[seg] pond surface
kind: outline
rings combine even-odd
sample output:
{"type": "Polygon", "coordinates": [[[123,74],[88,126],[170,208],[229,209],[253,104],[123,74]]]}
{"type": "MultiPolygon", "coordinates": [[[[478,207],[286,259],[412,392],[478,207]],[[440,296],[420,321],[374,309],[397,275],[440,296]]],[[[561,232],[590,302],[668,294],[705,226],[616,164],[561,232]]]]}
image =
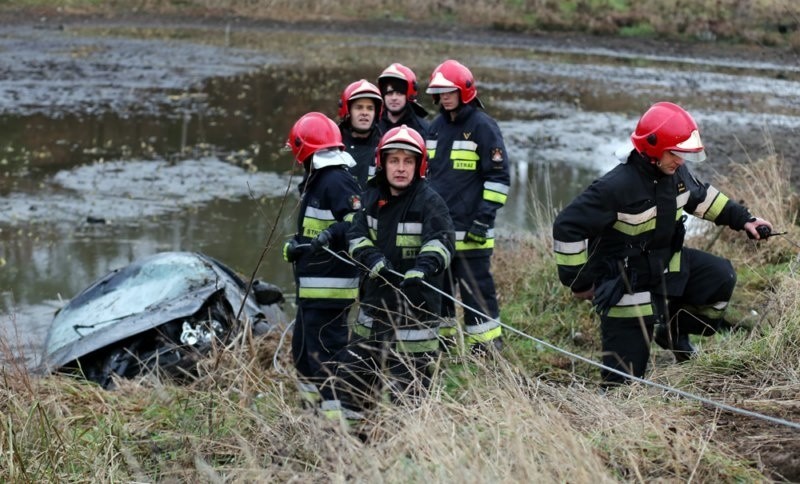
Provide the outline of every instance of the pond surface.
{"type": "MultiPolygon", "coordinates": [[[[459,40],[415,38],[416,43],[429,42],[424,54],[389,35],[362,36],[346,33],[263,28],[231,33],[230,29],[161,26],[150,30],[114,28],[103,32],[40,26],[0,26],[0,65],[5,66],[0,88],[0,338],[4,357],[21,354],[24,361],[34,361],[55,310],[101,275],[147,255],[168,250],[201,251],[250,276],[263,253],[267,251],[256,277],[281,286],[289,297],[294,291],[290,267],[280,259],[280,245],[291,233],[296,212],[298,172],[289,154],[281,151],[289,127],[302,114],[316,109],[334,116],[341,88],[360,77],[374,80],[385,66],[396,60],[416,69],[423,90],[431,68],[447,57],[457,58],[473,69],[486,110],[498,119],[512,163],[512,191],[498,221],[499,232],[538,230],[541,215],[555,212],[616,161],[612,153],[625,143],[642,111],[656,100],[671,100],[687,107],[699,122],[711,159],[697,170],[707,175],[731,162],[764,156],[770,146],[796,165],[800,108],[798,69],[760,59],[683,57],[588,45],[568,47],[521,37],[511,44],[493,39],[467,49],[459,40]],[[354,55],[361,48],[370,55],[354,55]]],[[[422,95],[422,103],[434,113],[429,97],[422,95]]]]}

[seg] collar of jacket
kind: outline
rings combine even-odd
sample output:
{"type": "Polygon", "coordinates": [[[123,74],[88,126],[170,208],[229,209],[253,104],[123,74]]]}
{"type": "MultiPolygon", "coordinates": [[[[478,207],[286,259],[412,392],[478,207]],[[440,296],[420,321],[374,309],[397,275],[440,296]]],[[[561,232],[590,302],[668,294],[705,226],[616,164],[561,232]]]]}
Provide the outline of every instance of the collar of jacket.
{"type": "Polygon", "coordinates": [[[447,122],[455,124],[463,122],[465,120],[474,113],[478,109],[472,103],[464,105],[460,105],[456,110],[456,116],[454,120],[450,117],[450,112],[445,110],[443,107],[440,107],[440,112],[444,117],[447,122]]]}

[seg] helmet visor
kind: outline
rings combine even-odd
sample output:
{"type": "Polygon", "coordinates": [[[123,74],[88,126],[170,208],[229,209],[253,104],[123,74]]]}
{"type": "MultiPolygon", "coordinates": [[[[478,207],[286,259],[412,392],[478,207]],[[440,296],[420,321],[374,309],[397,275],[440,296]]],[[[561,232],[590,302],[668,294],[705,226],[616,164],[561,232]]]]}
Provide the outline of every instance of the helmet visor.
{"type": "Polygon", "coordinates": [[[419,148],[409,143],[399,141],[395,142],[390,142],[385,144],[380,148],[381,152],[393,149],[398,149],[413,152],[418,154],[422,154],[419,148]]]}
{"type": "Polygon", "coordinates": [[[707,156],[704,150],[693,152],[689,152],[674,150],[670,150],[671,153],[687,161],[694,162],[701,162],[705,160],[707,156]]]}
{"type": "Polygon", "coordinates": [[[457,91],[458,89],[457,87],[449,86],[440,87],[436,87],[432,86],[427,88],[426,91],[427,94],[439,94],[453,92],[457,91]]]}

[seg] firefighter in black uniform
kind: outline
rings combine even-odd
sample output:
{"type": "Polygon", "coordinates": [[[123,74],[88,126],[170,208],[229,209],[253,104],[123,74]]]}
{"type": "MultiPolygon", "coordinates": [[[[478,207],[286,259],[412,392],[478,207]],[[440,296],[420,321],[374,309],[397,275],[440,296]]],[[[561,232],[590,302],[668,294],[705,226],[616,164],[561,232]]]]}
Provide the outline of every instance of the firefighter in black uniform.
{"type": "Polygon", "coordinates": [[[319,384],[331,374],[326,366],[337,352],[348,344],[348,312],[358,293],[359,278],[357,269],[333,256],[322,247],[345,253],[347,246],[346,234],[354,215],[361,207],[360,190],[348,169],[354,164],[352,157],[343,150],[340,132],[335,123],[323,114],[312,112],[301,117],[291,129],[287,142],[296,159],[305,168],[305,177],[299,185],[301,198],[296,235],[284,245],[284,259],[293,263],[297,294],[297,309],[292,344],[293,360],[301,378],[300,389],[304,401],[315,404],[319,402],[319,384]]]}
{"type": "Polygon", "coordinates": [[[348,235],[352,257],[368,274],[363,283],[357,329],[364,339],[352,345],[344,352],[328,393],[324,392],[323,411],[328,417],[347,416],[347,411],[358,411],[370,402],[382,385],[380,375],[388,373],[388,388],[394,397],[417,397],[424,395],[429,383],[431,366],[435,361],[439,346],[438,331],[441,296],[427,285],[442,288],[443,274],[454,253],[454,235],[452,222],[444,201],[424,180],[427,161],[424,139],[413,129],[402,126],[386,132],[380,143],[376,161],[377,173],[364,197],[364,208],[356,215],[348,235]]]}
{"type": "Polygon", "coordinates": [[[344,90],[339,101],[339,125],[345,149],[356,160],[356,166],[350,170],[362,190],[366,189],[366,181],[374,175],[375,150],[382,134],[378,127],[378,120],[382,107],[382,99],[379,89],[374,84],[362,79],[348,85],[344,90]]]}
{"type": "MultiPolygon", "coordinates": [[[[713,334],[721,323],[736,282],[736,274],[729,260],[683,246],[685,213],[737,230],[746,230],[752,238],[761,239],[759,232],[773,229],[768,221],[752,216],[747,209],[706,183],[701,183],[685,165],[685,161],[702,161],[706,156],[696,123],[680,106],[667,102],[658,102],[645,111],[631,137],[634,147],[625,161],[594,182],[558,215],[553,226],[554,247],[560,280],[579,298],[591,300],[600,316],[604,365],[640,378],[646,370],[652,338],[661,346],[672,350],[678,361],[685,361],[695,355],[688,334],[713,334]]],[[[626,381],[625,377],[607,370],[601,370],[604,382],[613,384],[626,381]]]]}
{"type": "Polygon", "coordinates": [[[383,134],[393,128],[404,125],[417,131],[423,138],[427,137],[429,123],[425,118],[429,115],[424,107],[418,103],[418,85],[416,75],[410,68],[398,63],[393,63],[385,69],[378,78],[378,84],[382,97],[384,107],[379,120],[379,129],[383,134]]]}
{"type": "MultiPolygon", "coordinates": [[[[445,280],[445,290],[452,296],[458,286],[462,302],[467,306],[485,314],[487,318],[469,309],[464,310],[465,344],[475,350],[499,349],[502,344],[502,328],[499,323],[499,310],[491,267],[491,257],[494,245],[494,224],[496,211],[506,203],[510,182],[509,165],[502,135],[494,119],[482,110],[483,106],[478,98],[475,81],[470,70],[455,60],[447,60],[434,69],[426,92],[433,95],[434,102],[441,105],[440,113],[430,126],[427,144],[430,159],[428,176],[433,187],[447,203],[455,227],[457,255],[445,280]]],[[[453,338],[457,333],[454,302],[446,297],[443,303],[443,316],[447,317],[441,331],[442,337],[453,338]]]]}

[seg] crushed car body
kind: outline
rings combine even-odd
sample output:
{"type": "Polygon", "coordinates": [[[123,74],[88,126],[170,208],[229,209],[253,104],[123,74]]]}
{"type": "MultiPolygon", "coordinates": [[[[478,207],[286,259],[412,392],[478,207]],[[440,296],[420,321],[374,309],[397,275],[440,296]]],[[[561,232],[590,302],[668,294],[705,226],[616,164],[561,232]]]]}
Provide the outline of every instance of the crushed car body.
{"type": "Polygon", "coordinates": [[[153,370],[180,379],[195,373],[197,359],[208,354],[213,346],[227,343],[249,324],[258,333],[267,332],[287,321],[281,305],[284,300],[281,290],[272,284],[255,281],[247,294],[247,282],[228,267],[212,258],[196,252],[166,252],[153,255],[111,272],[93,283],[57,312],[48,332],[42,359],[42,371],[76,373],[107,388],[113,387],[114,376],[130,378],[153,370]],[[235,318],[241,307],[241,316],[235,318]]]}

